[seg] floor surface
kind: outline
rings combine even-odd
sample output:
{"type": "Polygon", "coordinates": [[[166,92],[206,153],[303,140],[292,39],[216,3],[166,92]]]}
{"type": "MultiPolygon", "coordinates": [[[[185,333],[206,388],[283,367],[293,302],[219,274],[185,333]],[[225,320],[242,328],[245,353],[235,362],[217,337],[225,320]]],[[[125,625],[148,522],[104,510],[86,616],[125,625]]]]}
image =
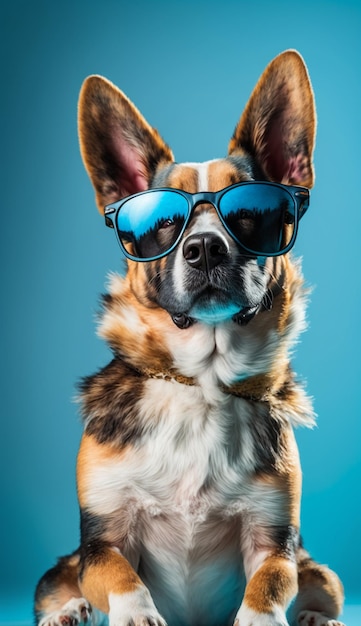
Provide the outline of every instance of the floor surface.
{"type": "MultiPolygon", "coordinates": [[[[355,605],[350,604],[345,606],[344,612],[342,618],[345,626],[361,626],[361,604],[355,605]]],[[[33,626],[33,623],[30,621],[1,621],[1,614],[0,617],[0,626],[33,626]]]]}

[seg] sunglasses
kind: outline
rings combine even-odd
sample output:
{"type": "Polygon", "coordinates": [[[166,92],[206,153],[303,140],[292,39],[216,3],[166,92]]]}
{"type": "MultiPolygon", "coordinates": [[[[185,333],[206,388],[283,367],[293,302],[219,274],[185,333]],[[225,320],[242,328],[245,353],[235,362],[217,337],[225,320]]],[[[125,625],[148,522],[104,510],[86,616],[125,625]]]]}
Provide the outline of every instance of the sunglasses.
{"type": "Polygon", "coordinates": [[[289,251],[295,243],[299,222],[309,206],[309,189],[298,186],[291,186],[269,182],[257,182],[253,181],[236,184],[216,192],[202,192],[193,194],[173,188],[152,189],[126,197],[105,207],[105,224],[114,229],[121,248],[126,257],[134,261],[142,262],[157,260],[171,253],[179,243],[191,217],[193,209],[201,203],[208,203],[214,207],[223,226],[238,245],[244,255],[255,257],[281,255],[289,251]]]}

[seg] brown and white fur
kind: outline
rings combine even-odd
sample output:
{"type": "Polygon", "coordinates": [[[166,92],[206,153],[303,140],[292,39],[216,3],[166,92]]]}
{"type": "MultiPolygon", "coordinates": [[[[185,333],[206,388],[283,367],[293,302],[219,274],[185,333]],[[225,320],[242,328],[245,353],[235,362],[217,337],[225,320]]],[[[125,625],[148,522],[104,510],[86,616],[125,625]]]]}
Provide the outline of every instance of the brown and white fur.
{"type": "MultiPolygon", "coordinates": [[[[35,612],[40,626],[74,625],[83,622],[101,623],[105,613],[111,626],[287,626],[338,626],[343,599],[342,586],[335,573],[311,560],[299,539],[301,472],[292,426],[313,424],[312,405],[290,370],[290,354],[304,324],[306,294],[299,265],[289,254],[276,258],[246,258],[222,226],[213,207],[204,203],[195,209],[181,243],[165,259],[146,263],[129,262],[126,277],[112,276],[99,330],[115,354],[110,364],[81,383],[84,430],[78,457],[77,482],[81,516],[81,547],[46,573],[37,586],[35,612]],[[202,263],[189,263],[183,244],[194,240],[193,257],[200,255],[202,263]]],[[[230,141],[228,157],[200,164],[176,164],[171,151],[125,95],[103,77],[91,76],[83,84],[79,106],[80,145],[85,165],[95,188],[98,207],[147,188],[168,186],[192,192],[219,190],[238,181],[268,180],[311,187],[313,183],[312,157],[315,132],[315,115],[312,91],[305,64],[297,52],[288,50],[273,60],[260,78],[230,141]]]]}

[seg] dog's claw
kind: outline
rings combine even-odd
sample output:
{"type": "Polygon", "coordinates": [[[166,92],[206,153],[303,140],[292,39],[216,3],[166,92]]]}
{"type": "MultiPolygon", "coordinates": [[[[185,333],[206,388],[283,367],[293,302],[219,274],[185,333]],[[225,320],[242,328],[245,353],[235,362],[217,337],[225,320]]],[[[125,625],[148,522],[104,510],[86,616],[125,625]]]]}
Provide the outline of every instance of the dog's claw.
{"type": "Polygon", "coordinates": [[[60,611],[51,614],[45,617],[39,622],[39,626],[78,626],[89,623],[92,611],[92,608],[84,598],[73,598],[64,605],[60,611]]]}
{"type": "Polygon", "coordinates": [[[345,626],[342,622],[336,619],[330,618],[318,612],[304,610],[299,614],[297,623],[301,626],[345,626]]]}

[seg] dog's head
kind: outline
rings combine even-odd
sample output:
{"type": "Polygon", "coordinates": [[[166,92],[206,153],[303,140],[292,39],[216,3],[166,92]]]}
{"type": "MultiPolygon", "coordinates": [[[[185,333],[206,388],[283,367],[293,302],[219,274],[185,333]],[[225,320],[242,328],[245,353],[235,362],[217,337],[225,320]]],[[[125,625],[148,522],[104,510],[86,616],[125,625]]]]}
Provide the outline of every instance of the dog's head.
{"type": "MultiPolygon", "coordinates": [[[[237,183],[248,181],[265,181],[310,187],[313,183],[312,155],[315,129],[315,117],[312,93],[306,69],[300,56],[295,51],[287,51],[273,60],[260,79],[230,141],[227,158],[199,164],[189,163],[177,164],[170,149],[124,94],[103,77],[91,76],[84,82],[80,98],[79,119],[81,149],[85,164],[95,188],[98,207],[102,213],[105,206],[132,194],[155,188],[173,188],[194,194],[198,192],[215,192],[237,183]]],[[[178,244],[165,256],[144,263],[128,260],[130,281],[136,294],[151,307],[158,306],[167,311],[177,325],[186,327],[195,320],[215,324],[229,318],[245,324],[270,300],[270,280],[280,277],[281,267],[276,257],[250,253],[240,246],[224,224],[211,203],[198,200],[192,211],[178,244]]],[[[166,217],[158,226],[158,237],[172,238],[173,223],[166,217]]],[[[240,227],[245,231],[258,227],[244,211],[240,227]]],[[[126,247],[135,255],[134,241],[126,247]]]]}
{"type": "MultiPolygon", "coordinates": [[[[311,187],[313,183],[312,157],[315,132],[315,112],[312,90],[304,62],[296,51],[286,51],[272,61],[259,80],[229,143],[228,157],[203,163],[176,163],[171,150],[125,95],[107,80],[99,76],[88,77],[82,88],[79,105],[79,126],[81,150],[85,165],[95,188],[98,208],[103,214],[105,206],[108,225],[117,226],[117,216],[121,214],[120,239],[127,255],[128,271],[125,279],[114,282],[107,305],[112,323],[103,323],[103,334],[115,349],[134,351],[135,330],[140,337],[137,349],[139,362],[163,351],[163,363],[169,355],[169,342],[163,337],[177,326],[183,338],[196,327],[201,338],[201,329],[227,327],[233,343],[238,344],[232,329],[247,326],[261,339],[254,350],[267,351],[261,335],[279,333],[279,339],[292,316],[289,304],[300,286],[300,276],[287,253],[296,235],[296,212],[301,216],[306,205],[295,188],[284,191],[281,185],[311,187]],[[277,228],[266,216],[269,196],[281,194],[276,212],[277,228]],[[148,211],[138,218],[138,208],[144,201],[148,211]],[[139,193],[144,194],[122,204],[120,200],[139,193]],[[164,197],[149,191],[155,189],[165,189],[164,197]],[[236,216],[227,209],[228,199],[236,210],[236,216]],[[291,204],[282,207],[288,192],[291,204]],[[246,189],[246,200],[236,194],[246,189]],[[160,209],[165,197],[167,210],[160,209]],[[157,210],[148,208],[152,201],[157,210]]],[[[256,371],[264,371],[264,362],[256,371]]]]}

